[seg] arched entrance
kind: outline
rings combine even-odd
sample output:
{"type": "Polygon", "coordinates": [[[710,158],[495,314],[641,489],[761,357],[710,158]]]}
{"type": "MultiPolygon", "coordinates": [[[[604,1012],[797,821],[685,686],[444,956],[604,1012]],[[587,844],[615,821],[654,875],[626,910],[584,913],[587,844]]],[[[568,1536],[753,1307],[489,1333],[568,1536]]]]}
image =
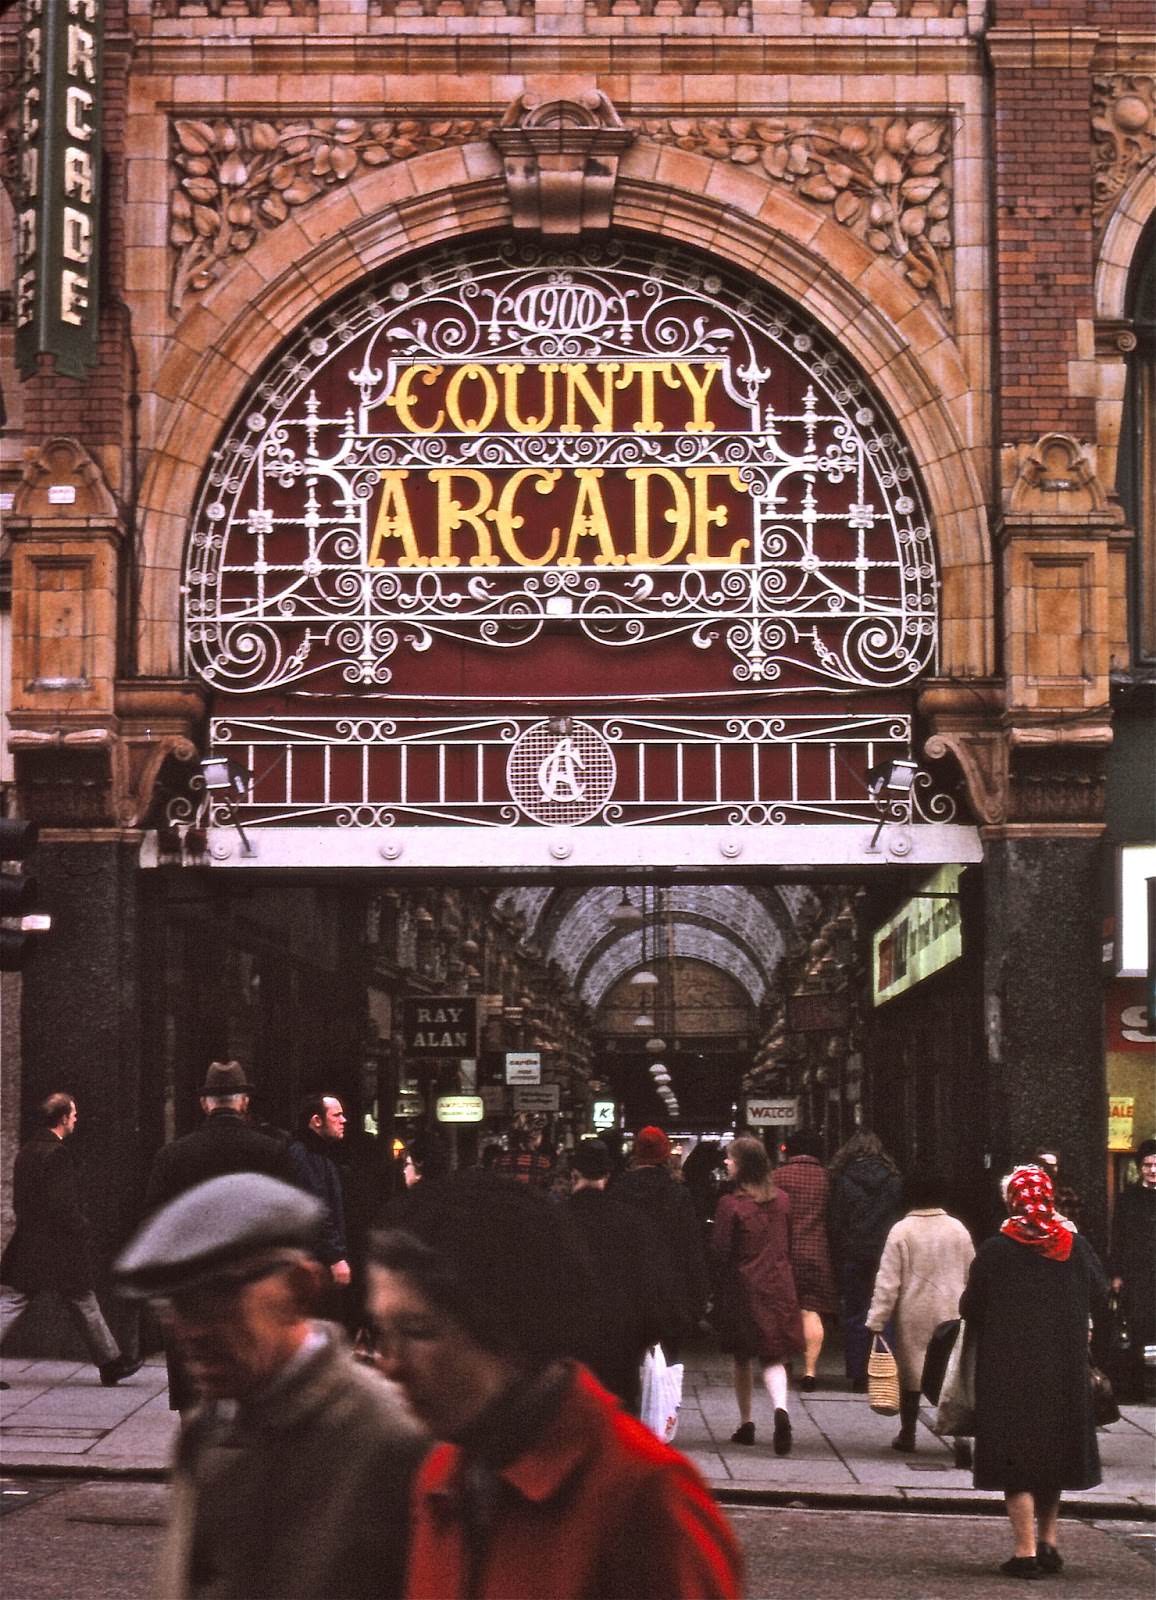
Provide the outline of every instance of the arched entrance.
{"type": "Polygon", "coordinates": [[[644,866],[865,864],[871,859],[978,860],[975,832],[954,822],[954,803],[922,773],[879,827],[871,773],[914,754],[914,685],[937,668],[940,582],[927,496],[899,431],[873,387],[818,325],[769,289],[699,254],[621,237],[612,244],[564,251],[494,242],[424,254],[362,284],[305,321],[252,385],[227,427],[197,497],[184,566],[187,664],[213,692],[212,751],[233,763],[224,788],[175,814],[178,823],[208,823],[210,860],[240,866],[635,869],[644,866]]]}

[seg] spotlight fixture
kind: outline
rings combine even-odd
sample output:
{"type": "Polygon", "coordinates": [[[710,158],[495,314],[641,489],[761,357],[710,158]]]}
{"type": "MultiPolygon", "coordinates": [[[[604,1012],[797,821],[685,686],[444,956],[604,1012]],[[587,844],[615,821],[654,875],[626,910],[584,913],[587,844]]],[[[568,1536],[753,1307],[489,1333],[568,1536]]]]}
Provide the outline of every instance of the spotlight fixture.
{"type": "Polygon", "coordinates": [[[919,767],[913,760],[897,759],[873,767],[868,775],[868,790],[873,798],[907,796],[910,792],[919,767]]]}
{"type": "Polygon", "coordinates": [[[201,774],[206,792],[220,798],[239,799],[246,794],[250,773],[239,763],[227,757],[208,757],[200,762],[201,774]]]}
{"type": "Polygon", "coordinates": [[[919,770],[917,763],[909,759],[895,759],[872,766],[867,775],[867,789],[875,808],[878,820],[867,850],[869,854],[875,851],[883,828],[887,823],[909,824],[912,816],[914,797],[913,789],[919,770]]]}
{"type": "Polygon", "coordinates": [[[236,828],[241,841],[244,855],[251,856],[254,852],[243,826],[234,811],[235,804],[246,797],[252,776],[248,769],[231,758],[212,756],[200,760],[200,772],[206,796],[216,802],[216,820],[236,828]]]}

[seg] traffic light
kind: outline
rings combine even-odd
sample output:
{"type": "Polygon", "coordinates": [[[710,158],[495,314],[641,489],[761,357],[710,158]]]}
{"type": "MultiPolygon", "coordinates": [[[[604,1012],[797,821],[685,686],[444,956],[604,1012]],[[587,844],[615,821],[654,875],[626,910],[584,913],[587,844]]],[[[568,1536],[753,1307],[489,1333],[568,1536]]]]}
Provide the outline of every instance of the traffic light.
{"type": "Polygon", "coordinates": [[[29,937],[47,931],[51,925],[51,917],[37,909],[38,887],[36,878],[23,870],[22,865],[35,847],[39,831],[34,823],[10,818],[0,818],[0,970],[11,971],[20,969],[29,951],[29,937]]]}

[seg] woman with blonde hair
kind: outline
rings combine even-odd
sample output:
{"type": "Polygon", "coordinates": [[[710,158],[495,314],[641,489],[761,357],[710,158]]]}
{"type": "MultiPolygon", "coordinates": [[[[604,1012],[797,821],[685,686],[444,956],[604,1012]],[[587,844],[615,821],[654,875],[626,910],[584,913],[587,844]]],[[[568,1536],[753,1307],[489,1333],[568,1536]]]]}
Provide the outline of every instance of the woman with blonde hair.
{"type": "Polygon", "coordinates": [[[753,1380],[752,1363],[757,1359],[774,1412],[773,1449],[778,1456],[790,1453],[792,1433],[788,1407],[787,1363],[804,1350],[802,1321],[790,1259],[790,1200],[774,1183],[767,1151],[760,1139],[745,1135],[730,1143],[725,1156],[726,1175],[735,1182],[735,1191],[720,1199],[713,1224],[711,1247],[719,1274],[714,1323],[724,1349],[733,1355],[734,1387],[741,1422],[731,1441],[744,1446],[756,1442],[752,1416],[753,1380]]]}

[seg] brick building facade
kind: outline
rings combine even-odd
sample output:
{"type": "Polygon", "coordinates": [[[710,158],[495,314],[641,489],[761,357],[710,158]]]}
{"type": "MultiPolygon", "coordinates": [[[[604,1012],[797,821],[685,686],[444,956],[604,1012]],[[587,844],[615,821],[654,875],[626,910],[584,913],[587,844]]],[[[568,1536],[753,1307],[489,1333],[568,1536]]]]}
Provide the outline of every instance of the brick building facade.
{"type": "MultiPolygon", "coordinates": [[[[86,376],[14,376],[12,279],[1,333],[6,417],[0,473],[11,586],[10,798],[42,827],[41,875],[60,897],[59,932],[24,974],[24,1075],[29,1098],[54,1087],[65,1062],[105,1150],[107,1238],[121,1230],[140,1164],[161,1128],[148,1057],[157,1011],[142,950],[172,919],[139,862],[141,844],[205,740],[212,685],[188,668],[189,531],[219,450],[289,340],[364,288],[420,279],[426,262],[510,247],[691,252],[802,315],[866,382],[900,435],[926,497],[938,567],[938,656],[912,689],[918,757],[951,772],[982,840],[982,1021],[990,1123],[979,1142],[1001,1156],[1046,1122],[1088,1193],[1104,1192],[1101,974],[1105,782],[1116,695],[1136,724],[1150,714],[1156,535],[1152,504],[1152,332],[1140,299],[1156,201],[1156,48],[1141,0],[400,0],[107,0],[104,40],[104,234],[98,358],[86,376]]],[[[18,46],[23,6],[0,17],[11,128],[18,122],[18,46]]],[[[20,175],[13,159],[0,215],[6,272],[11,272],[20,175]]]]}

